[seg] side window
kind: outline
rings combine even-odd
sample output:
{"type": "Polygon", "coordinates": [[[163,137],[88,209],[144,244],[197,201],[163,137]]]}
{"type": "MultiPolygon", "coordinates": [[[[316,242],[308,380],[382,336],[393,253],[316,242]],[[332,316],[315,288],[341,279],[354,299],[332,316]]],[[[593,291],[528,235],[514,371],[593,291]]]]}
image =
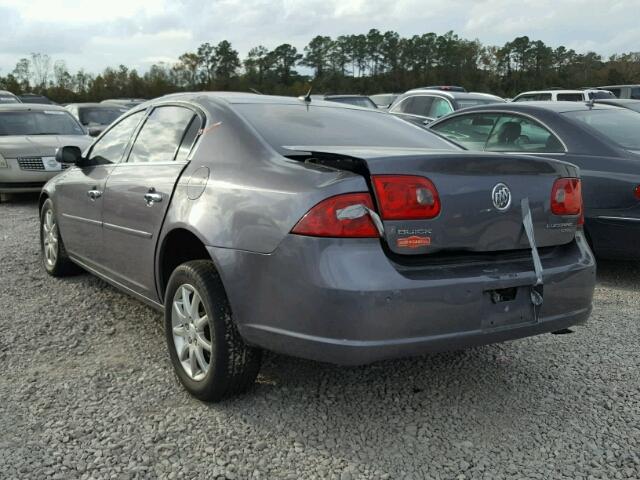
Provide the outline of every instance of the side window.
{"type": "MultiPolygon", "coordinates": [[[[640,98],[640,87],[632,87],[630,93],[630,98],[633,99],[639,100],[640,98]]],[[[617,93],[612,91],[616,97],[620,98],[620,91],[618,88],[617,93]]]]}
{"type": "MultiPolygon", "coordinates": [[[[609,90],[615,97],[620,98],[621,96],[621,89],[619,88],[609,88],[604,90],[609,90]]],[[[640,94],[640,89],[638,89],[639,91],[640,94]]]]}
{"type": "Polygon", "coordinates": [[[551,101],[552,99],[552,97],[551,93],[541,93],[537,95],[536,94],[535,100],[540,101],[551,101]]]}
{"type": "Polygon", "coordinates": [[[517,97],[517,98],[512,101],[516,102],[523,102],[535,100],[535,95],[533,94],[528,94],[524,95],[521,95],[517,97]]]}
{"type": "Polygon", "coordinates": [[[536,122],[527,118],[514,115],[505,115],[500,117],[486,144],[485,150],[497,152],[520,152],[543,153],[562,153],[565,151],[563,146],[556,136],[544,127],[536,122]]]}
{"type": "Polygon", "coordinates": [[[579,93],[558,93],[557,96],[557,100],[560,101],[577,101],[575,102],[583,101],[583,94],[579,93]]]}
{"type": "Polygon", "coordinates": [[[176,161],[186,161],[189,153],[200,131],[201,127],[201,123],[200,119],[197,115],[194,116],[185,133],[180,145],[178,152],[176,156],[176,161]]]}
{"type": "Polygon", "coordinates": [[[169,162],[173,161],[183,138],[185,131],[195,115],[193,111],[183,107],[173,106],[162,106],[154,109],[144,123],[135,141],[127,162],[169,162]]]}
{"type": "Polygon", "coordinates": [[[433,118],[439,118],[452,112],[453,109],[448,101],[444,99],[440,98],[434,98],[428,115],[426,116],[433,118]]]}
{"type": "Polygon", "coordinates": [[[469,114],[467,115],[461,115],[442,122],[430,128],[431,129],[461,145],[470,150],[482,151],[487,140],[498,118],[498,114],[469,114]]]}
{"type": "Polygon", "coordinates": [[[98,141],[94,145],[90,152],[89,159],[93,163],[102,164],[119,163],[126,149],[130,139],[140,121],[144,116],[145,111],[139,111],[125,118],[112,128],[98,141]]]}

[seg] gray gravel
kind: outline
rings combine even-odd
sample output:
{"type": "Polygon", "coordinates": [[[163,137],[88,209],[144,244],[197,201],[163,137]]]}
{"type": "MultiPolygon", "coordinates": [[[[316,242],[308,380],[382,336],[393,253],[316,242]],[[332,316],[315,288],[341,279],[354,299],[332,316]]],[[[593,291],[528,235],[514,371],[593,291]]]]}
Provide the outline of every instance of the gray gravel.
{"type": "Polygon", "coordinates": [[[595,310],[590,323],[569,335],[546,335],[500,345],[357,368],[341,368],[269,354],[253,393],[215,406],[204,404],[185,394],[173,374],[165,348],[160,315],[88,274],[61,280],[50,279],[39,265],[36,199],[22,197],[0,205],[0,478],[204,478],[379,479],[640,478],[640,266],[632,264],[601,263],[595,310]]]}

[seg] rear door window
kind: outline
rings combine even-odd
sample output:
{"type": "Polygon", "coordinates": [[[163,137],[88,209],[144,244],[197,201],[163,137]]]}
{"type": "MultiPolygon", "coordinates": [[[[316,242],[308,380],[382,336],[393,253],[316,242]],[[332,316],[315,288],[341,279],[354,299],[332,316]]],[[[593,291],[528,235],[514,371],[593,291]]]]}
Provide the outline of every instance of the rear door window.
{"type": "Polygon", "coordinates": [[[431,106],[433,102],[434,98],[430,96],[414,96],[404,102],[408,102],[404,108],[402,112],[403,113],[428,117],[431,106]]]}
{"type": "Polygon", "coordinates": [[[531,119],[515,115],[501,115],[496,124],[487,141],[485,151],[502,152],[545,153],[562,153],[565,151],[563,146],[559,139],[545,127],[531,119]]]}
{"type": "MultiPolygon", "coordinates": [[[[632,87],[630,93],[630,98],[633,99],[640,100],[640,87],[632,87]]],[[[619,96],[619,93],[618,95],[615,96],[619,96]]]]}
{"type": "Polygon", "coordinates": [[[456,116],[448,120],[445,120],[432,127],[433,130],[470,150],[474,150],[479,151],[483,150],[489,136],[493,129],[498,118],[498,114],[469,114],[456,116]]]}
{"type": "Polygon", "coordinates": [[[173,106],[162,106],[154,109],[146,120],[135,141],[127,162],[145,163],[150,162],[170,162],[174,160],[186,130],[195,115],[193,111],[185,107],[173,106]]]}

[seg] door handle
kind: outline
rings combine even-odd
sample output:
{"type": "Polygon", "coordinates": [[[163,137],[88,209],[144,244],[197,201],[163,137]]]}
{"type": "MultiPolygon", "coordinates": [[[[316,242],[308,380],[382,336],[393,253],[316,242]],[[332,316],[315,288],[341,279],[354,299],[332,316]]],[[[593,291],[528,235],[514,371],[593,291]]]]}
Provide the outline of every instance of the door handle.
{"type": "Polygon", "coordinates": [[[154,188],[150,188],[148,192],[144,194],[144,198],[147,205],[148,206],[152,206],[156,203],[161,202],[163,198],[162,194],[156,192],[154,188]]]}
{"type": "Polygon", "coordinates": [[[94,201],[102,196],[102,191],[93,189],[88,191],[87,192],[87,196],[88,196],[90,200],[94,201]]]}

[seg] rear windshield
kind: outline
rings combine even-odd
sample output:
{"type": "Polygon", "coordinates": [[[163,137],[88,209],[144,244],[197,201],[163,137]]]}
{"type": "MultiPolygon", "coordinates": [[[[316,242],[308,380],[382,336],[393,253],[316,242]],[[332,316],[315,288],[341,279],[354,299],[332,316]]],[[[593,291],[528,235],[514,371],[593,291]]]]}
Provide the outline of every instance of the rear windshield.
{"type": "Polygon", "coordinates": [[[592,99],[601,99],[616,98],[616,97],[612,92],[602,90],[604,91],[599,91],[589,92],[589,98],[592,99]]]}
{"type": "Polygon", "coordinates": [[[376,106],[369,98],[357,97],[346,97],[342,98],[330,98],[326,100],[351,105],[367,108],[376,108],[376,106]]]}
{"type": "Polygon", "coordinates": [[[499,99],[455,99],[460,109],[481,105],[484,105],[496,103],[505,103],[499,99]]]}
{"type": "Polygon", "coordinates": [[[128,111],[127,108],[117,108],[119,107],[107,108],[94,107],[92,108],[79,108],[79,114],[80,122],[84,125],[109,125],[122,114],[128,111]]]}
{"type": "Polygon", "coordinates": [[[612,141],[621,147],[630,150],[640,150],[640,114],[629,110],[615,108],[617,109],[573,111],[562,113],[567,117],[574,119],[587,125],[612,141]]]}
{"type": "Polygon", "coordinates": [[[339,146],[360,147],[365,146],[403,148],[456,149],[452,144],[432,133],[389,114],[348,108],[319,106],[262,104],[237,104],[233,107],[253,126],[272,147],[281,152],[283,146],[339,146]]]}
{"type": "Polygon", "coordinates": [[[41,135],[84,135],[85,133],[83,129],[79,124],[68,112],[53,110],[51,111],[24,111],[0,112],[0,135],[4,136],[41,135]]]}

